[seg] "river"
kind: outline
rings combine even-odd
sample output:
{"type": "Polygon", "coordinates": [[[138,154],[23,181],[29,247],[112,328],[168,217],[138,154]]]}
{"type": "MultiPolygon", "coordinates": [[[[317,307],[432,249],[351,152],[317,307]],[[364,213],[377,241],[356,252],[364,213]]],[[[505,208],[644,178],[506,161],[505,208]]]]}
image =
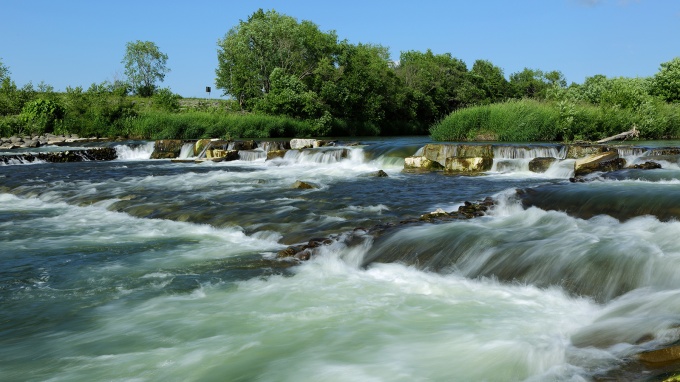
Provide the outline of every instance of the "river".
{"type": "MultiPolygon", "coordinates": [[[[332,148],[266,161],[260,156],[230,162],[194,164],[149,159],[154,142],[117,143],[118,160],[0,165],[0,381],[14,381],[586,381],[609,377],[627,378],[662,377],[661,373],[629,365],[636,354],[680,341],[680,168],[677,158],[665,157],[658,170],[624,170],[571,184],[573,162],[563,159],[542,175],[526,170],[527,158],[547,154],[509,148],[491,171],[477,177],[403,171],[404,159],[430,141],[425,136],[362,140],[345,158],[334,154],[332,148]],[[492,196],[498,203],[484,216],[466,220],[398,224],[376,236],[354,230],[404,221],[440,209],[447,211],[492,196]],[[306,262],[276,259],[276,254],[289,246],[320,237],[338,238],[306,262]],[[299,179],[317,187],[305,190],[290,187],[299,179]],[[388,177],[372,176],[381,169],[388,177]],[[352,234],[354,241],[337,239],[352,234]]],[[[644,160],[645,150],[629,150],[627,160],[644,160]]]]}

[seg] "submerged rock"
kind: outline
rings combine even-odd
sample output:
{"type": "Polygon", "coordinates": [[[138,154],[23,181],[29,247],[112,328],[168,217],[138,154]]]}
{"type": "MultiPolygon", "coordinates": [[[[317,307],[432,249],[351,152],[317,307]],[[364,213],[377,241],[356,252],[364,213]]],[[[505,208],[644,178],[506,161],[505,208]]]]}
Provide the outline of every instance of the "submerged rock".
{"type": "Polygon", "coordinates": [[[412,224],[433,223],[461,219],[470,219],[482,216],[497,203],[492,197],[488,197],[483,200],[475,203],[467,201],[455,211],[449,212],[439,209],[431,213],[425,214],[418,218],[404,220],[397,223],[386,223],[376,225],[369,229],[361,227],[354,229],[351,233],[340,235],[332,235],[326,238],[316,238],[312,239],[306,244],[293,245],[277,253],[277,258],[292,258],[300,261],[304,261],[309,259],[318,253],[318,248],[342,241],[346,246],[352,246],[360,244],[368,237],[375,238],[394,228],[412,224]]]}
{"type": "Polygon", "coordinates": [[[660,164],[656,162],[647,161],[647,162],[640,164],[636,164],[632,166],[630,168],[647,170],[653,169],[657,169],[662,168],[661,164],[660,164]]]}
{"type": "Polygon", "coordinates": [[[648,351],[640,353],[638,357],[646,366],[653,367],[659,367],[677,363],[680,364],[680,345],[676,345],[654,350],[648,351]]]}
{"type": "Polygon", "coordinates": [[[292,188],[297,189],[314,189],[318,188],[318,187],[308,183],[298,180],[292,185],[292,188]]]}

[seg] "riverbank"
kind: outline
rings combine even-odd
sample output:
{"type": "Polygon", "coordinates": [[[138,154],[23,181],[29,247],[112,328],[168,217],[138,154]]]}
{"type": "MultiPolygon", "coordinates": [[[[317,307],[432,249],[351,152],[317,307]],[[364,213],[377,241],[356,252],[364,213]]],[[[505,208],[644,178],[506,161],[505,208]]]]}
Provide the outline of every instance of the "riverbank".
{"type": "Polygon", "coordinates": [[[60,135],[49,134],[35,135],[13,136],[5,138],[0,138],[0,150],[8,150],[24,148],[35,148],[52,145],[56,146],[74,143],[99,142],[103,142],[110,141],[110,139],[93,137],[88,138],[80,137],[76,134],[60,135]]]}

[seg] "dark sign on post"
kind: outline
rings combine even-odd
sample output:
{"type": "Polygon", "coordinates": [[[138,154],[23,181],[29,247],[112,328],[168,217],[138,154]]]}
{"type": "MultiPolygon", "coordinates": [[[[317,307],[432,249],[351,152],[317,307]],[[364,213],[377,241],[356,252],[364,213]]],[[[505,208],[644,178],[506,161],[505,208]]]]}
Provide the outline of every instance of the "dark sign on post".
{"type": "Polygon", "coordinates": [[[210,86],[206,86],[206,92],[209,93],[211,92],[211,87],[210,86]]]}

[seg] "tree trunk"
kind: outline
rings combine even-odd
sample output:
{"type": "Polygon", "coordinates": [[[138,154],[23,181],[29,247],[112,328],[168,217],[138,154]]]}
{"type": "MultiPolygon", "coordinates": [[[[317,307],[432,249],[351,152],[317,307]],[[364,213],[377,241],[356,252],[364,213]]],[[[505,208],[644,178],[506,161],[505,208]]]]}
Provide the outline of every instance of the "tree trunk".
{"type": "Polygon", "coordinates": [[[634,125],[632,129],[632,130],[627,131],[607,138],[602,139],[596,142],[597,143],[603,143],[615,140],[624,139],[635,137],[639,136],[639,132],[637,129],[635,125],[634,125]]]}

